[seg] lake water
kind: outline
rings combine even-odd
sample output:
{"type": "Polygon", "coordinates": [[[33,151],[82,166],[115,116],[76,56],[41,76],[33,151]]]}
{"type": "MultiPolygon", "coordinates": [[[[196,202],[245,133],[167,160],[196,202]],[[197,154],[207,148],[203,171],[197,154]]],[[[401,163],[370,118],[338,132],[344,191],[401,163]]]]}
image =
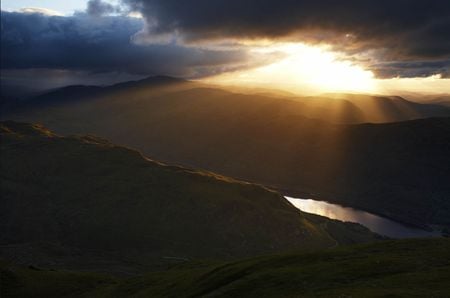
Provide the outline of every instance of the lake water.
{"type": "Polygon", "coordinates": [[[296,207],[302,211],[327,217],[333,219],[349,222],[358,223],[381,235],[387,236],[393,238],[408,238],[431,237],[437,237],[441,235],[439,232],[432,232],[410,227],[386,218],[363,211],[334,204],[322,201],[307,199],[303,199],[288,197],[284,197],[296,207]]]}

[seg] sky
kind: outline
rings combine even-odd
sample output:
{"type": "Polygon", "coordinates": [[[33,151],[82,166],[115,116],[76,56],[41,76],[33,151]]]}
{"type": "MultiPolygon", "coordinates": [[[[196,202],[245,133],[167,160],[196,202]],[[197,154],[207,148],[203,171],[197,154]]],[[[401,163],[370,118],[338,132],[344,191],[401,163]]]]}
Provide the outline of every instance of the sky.
{"type": "Polygon", "coordinates": [[[104,84],[154,75],[167,75],[222,84],[241,85],[270,86],[301,93],[328,92],[333,91],[375,93],[422,92],[427,93],[450,93],[450,0],[400,0],[394,1],[322,0],[192,0],[188,2],[176,0],[77,0],[67,1],[45,0],[2,0],[1,65],[2,87],[6,85],[33,88],[45,88],[74,83],[104,84]]]}
{"type": "MultiPolygon", "coordinates": [[[[2,0],[1,6],[2,10],[11,11],[18,11],[24,8],[44,8],[52,10],[60,13],[64,15],[72,15],[76,11],[82,11],[86,9],[87,0],[67,0],[63,1],[53,0],[2,0]]],[[[113,4],[119,1],[105,1],[113,4]]]]}

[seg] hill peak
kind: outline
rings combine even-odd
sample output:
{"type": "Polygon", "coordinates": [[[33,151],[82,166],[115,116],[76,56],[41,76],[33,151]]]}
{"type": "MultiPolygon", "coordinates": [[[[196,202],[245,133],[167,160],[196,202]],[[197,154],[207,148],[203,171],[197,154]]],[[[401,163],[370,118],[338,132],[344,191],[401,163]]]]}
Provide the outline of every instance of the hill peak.
{"type": "Polygon", "coordinates": [[[159,86],[163,86],[175,84],[180,84],[190,82],[184,79],[171,77],[169,76],[158,75],[156,76],[150,76],[140,80],[123,82],[112,85],[111,88],[127,88],[132,87],[159,86]]]}
{"type": "Polygon", "coordinates": [[[187,80],[180,78],[173,77],[169,76],[161,75],[157,75],[155,76],[149,76],[141,80],[141,81],[154,82],[167,82],[172,83],[170,82],[176,83],[187,82],[187,80]]]}

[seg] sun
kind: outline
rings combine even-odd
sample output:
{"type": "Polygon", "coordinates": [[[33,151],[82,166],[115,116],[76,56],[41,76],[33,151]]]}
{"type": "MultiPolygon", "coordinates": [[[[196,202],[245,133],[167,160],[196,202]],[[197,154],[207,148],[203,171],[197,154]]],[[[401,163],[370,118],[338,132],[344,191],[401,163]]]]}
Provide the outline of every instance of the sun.
{"type": "Polygon", "coordinates": [[[266,46],[256,46],[250,51],[259,55],[279,53],[282,58],[270,63],[256,68],[220,75],[214,78],[214,81],[219,83],[242,84],[270,84],[271,86],[295,91],[338,92],[348,91],[349,92],[375,92],[375,86],[374,74],[370,71],[366,70],[359,66],[347,61],[339,59],[337,54],[327,50],[326,48],[311,46],[300,43],[284,43],[266,46]]]}

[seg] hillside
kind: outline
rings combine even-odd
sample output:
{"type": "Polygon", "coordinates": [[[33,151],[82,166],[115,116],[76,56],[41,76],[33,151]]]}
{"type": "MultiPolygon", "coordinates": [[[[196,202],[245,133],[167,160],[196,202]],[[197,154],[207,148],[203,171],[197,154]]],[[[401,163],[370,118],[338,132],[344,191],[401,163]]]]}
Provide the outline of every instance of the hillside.
{"type": "Polygon", "coordinates": [[[116,96],[122,96],[133,95],[133,97],[137,97],[141,96],[143,92],[147,93],[156,93],[159,95],[170,92],[201,86],[202,85],[181,79],[164,76],[153,76],[142,80],[125,82],[107,86],[72,85],[47,91],[36,95],[21,97],[9,95],[7,90],[1,92],[0,105],[2,108],[2,114],[8,115],[12,113],[28,111],[43,107],[47,108],[65,104],[72,104],[87,101],[91,101],[96,99],[109,98],[116,96]]]}
{"type": "MultiPolygon", "coordinates": [[[[82,102],[88,101],[88,105],[95,105],[101,99],[106,100],[113,110],[124,105],[126,109],[137,109],[126,105],[138,103],[140,106],[148,101],[156,100],[157,105],[161,96],[165,96],[169,100],[178,101],[180,97],[190,98],[197,97],[201,100],[208,99],[207,104],[214,100],[222,104],[238,106],[242,113],[250,113],[259,112],[260,107],[270,107],[276,114],[301,116],[339,124],[380,123],[394,122],[433,117],[450,117],[450,108],[444,105],[429,103],[425,104],[410,101],[398,96],[382,96],[358,94],[324,94],[320,96],[297,96],[276,91],[242,90],[238,88],[232,93],[230,88],[208,85],[201,83],[163,76],[154,76],[142,80],[126,82],[104,87],[92,86],[69,86],[50,91],[26,100],[9,102],[6,98],[3,109],[8,118],[16,113],[43,108],[52,108],[70,103],[76,105],[82,102]]],[[[215,108],[207,105],[204,109],[215,108]]]]}
{"type": "Polygon", "coordinates": [[[450,286],[447,282],[450,278],[450,240],[446,239],[427,240],[401,240],[354,246],[310,253],[301,252],[260,257],[228,263],[218,262],[188,263],[174,266],[170,269],[131,278],[121,278],[89,273],[50,270],[43,268],[22,268],[6,262],[0,263],[0,275],[5,297],[63,297],[74,294],[83,297],[300,297],[446,297],[450,291],[450,286]]]}
{"type": "Polygon", "coordinates": [[[136,151],[114,145],[105,140],[90,136],[60,137],[40,126],[13,122],[3,122],[0,126],[1,145],[0,150],[1,179],[0,184],[0,256],[19,263],[112,271],[136,270],[147,265],[157,265],[171,259],[180,260],[196,258],[229,258],[296,249],[328,247],[343,243],[371,241],[379,238],[359,225],[334,221],[300,212],[280,195],[255,184],[245,183],[211,173],[164,165],[147,159],[136,151]]]}
{"type": "MultiPolygon", "coordinates": [[[[450,109],[438,103],[421,103],[409,101],[399,96],[384,96],[357,94],[325,94],[321,96],[307,97],[303,99],[312,107],[316,109],[320,107],[325,108],[331,108],[336,112],[323,118],[313,115],[314,118],[340,123],[354,124],[367,122],[370,123],[384,123],[404,121],[418,119],[434,117],[446,117],[450,116],[450,109]]],[[[311,117],[311,115],[306,116],[311,117]]]]}
{"type": "MultiPolygon", "coordinates": [[[[239,94],[212,88],[186,88],[185,84],[172,83],[161,89],[153,84],[137,83],[136,92],[128,87],[103,97],[35,108],[9,117],[16,119],[43,123],[62,134],[92,133],[140,150],[145,154],[168,163],[184,165],[216,172],[224,175],[268,185],[292,196],[308,196],[370,211],[404,222],[420,226],[432,224],[450,226],[450,187],[448,183],[450,176],[450,118],[425,119],[393,123],[347,125],[338,125],[315,119],[302,101],[268,96],[239,94]]],[[[348,109],[361,112],[365,106],[372,106],[377,99],[385,106],[393,106],[392,102],[412,106],[400,98],[378,99],[331,94],[327,96],[344,97],[336,105],[344,104],[348,109]],[[366,102],[358,107],[355,102],[366,102]]],[[[318,100],[317,106],[323,105],[316,113],[317,117],[333,122],[329,111],[334,110],[324,101],[318,100]]],[[[338,114],[357,120],[357,112],[338,114]]],[[[422,108],[431,109],[430,105],[418,105],[422,108]]]]}

